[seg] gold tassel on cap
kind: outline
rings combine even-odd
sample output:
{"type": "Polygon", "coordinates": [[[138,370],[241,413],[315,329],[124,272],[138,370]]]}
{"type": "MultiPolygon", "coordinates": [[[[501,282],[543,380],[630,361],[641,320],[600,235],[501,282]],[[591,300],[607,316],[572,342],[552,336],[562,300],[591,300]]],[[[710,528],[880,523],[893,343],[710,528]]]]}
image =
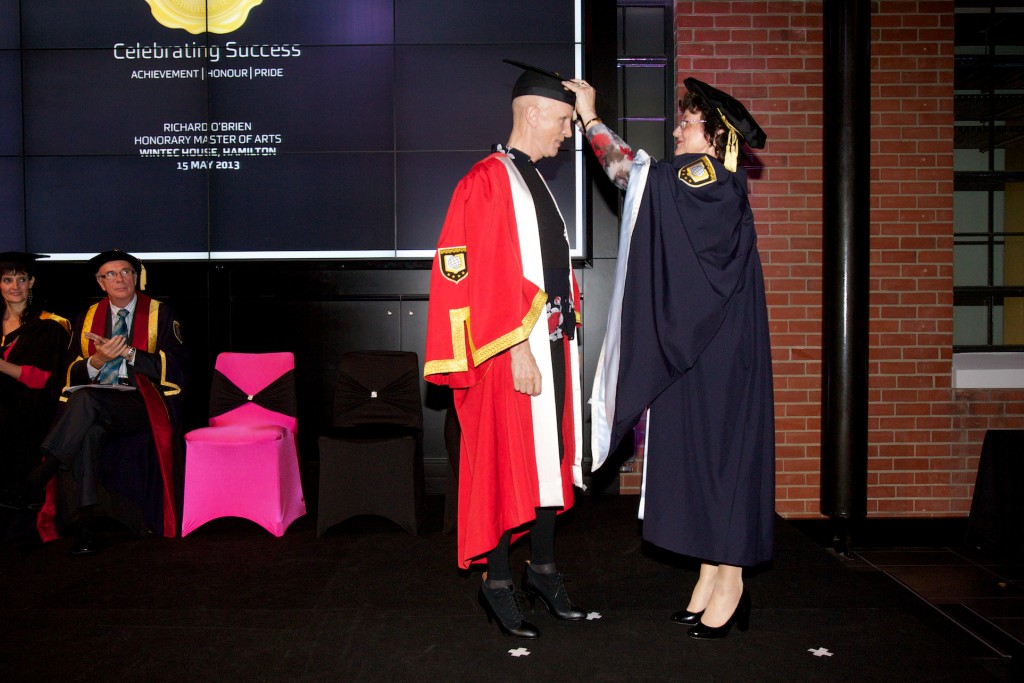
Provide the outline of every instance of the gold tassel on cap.
{"type": "Polygon", "coordinates": [[[727,170],[735,173],[737,169],[739,150],[738,137],[734,129],[730,129],[728,136],[724,164],[727,170]]]}
{"type": "Polygon", "coordinates": [[[719,108],[717,110],[723,122],[728,130],[728,135],[724,163],[725,168],[729,171],[735,173],[738,167],[739,147],[739,134],[737,130],[728,120],[719,108]]]}

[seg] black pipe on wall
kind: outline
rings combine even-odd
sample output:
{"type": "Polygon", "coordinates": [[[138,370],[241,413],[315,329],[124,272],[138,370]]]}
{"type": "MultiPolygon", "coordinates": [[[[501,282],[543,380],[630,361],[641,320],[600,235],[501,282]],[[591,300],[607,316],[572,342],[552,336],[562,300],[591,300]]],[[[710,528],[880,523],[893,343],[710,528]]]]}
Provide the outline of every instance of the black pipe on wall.
{"type": "Polygon", "coordinates": [[[837,551],[849,550],[853,525],[867,514],[867,446],[870,231],[869,199],[870,145],[870,1],[866,0],[835,0],[823,4],[824,47],[823,186],[823,317],[821,511],[832,520],[837,551]]]}

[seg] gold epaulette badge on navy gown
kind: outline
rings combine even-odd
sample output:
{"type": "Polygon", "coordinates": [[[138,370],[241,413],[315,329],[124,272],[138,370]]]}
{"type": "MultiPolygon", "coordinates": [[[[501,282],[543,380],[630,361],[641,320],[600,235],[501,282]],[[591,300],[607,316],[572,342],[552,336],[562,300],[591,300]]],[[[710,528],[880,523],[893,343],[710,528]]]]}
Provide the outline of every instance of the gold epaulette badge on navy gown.
{"type": "Polygon", "coordinates": [[[678,177],[682,182],[691,187],[699,187],[716,181],[716,176],[713,164],[707,156],[703,156],[698,159],[688,164],[681,167],[678,172],[678,177]]]}

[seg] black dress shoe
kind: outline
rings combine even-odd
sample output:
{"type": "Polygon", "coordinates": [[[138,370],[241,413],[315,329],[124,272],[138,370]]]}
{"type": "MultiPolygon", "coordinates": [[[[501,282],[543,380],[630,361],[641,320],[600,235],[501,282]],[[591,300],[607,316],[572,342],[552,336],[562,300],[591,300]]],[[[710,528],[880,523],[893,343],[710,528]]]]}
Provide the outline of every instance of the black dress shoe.
{"type": "Polygon", "coordinates": [[[538,597],[547,608],[550,614],[561,620],[575,621],[585,619],[586,613],[573,605],[569,599],[564,587],[563,575],[557,571],[547,574],[535,571],[528,563],[523,574],[522,587],[531,602],[531,609],[535,608],[535,602],[538,597]]]}
{"type": "Polygon", "coordinates": [[[504,635],[527,639],[535,639],[539,637],[539,630],[524,619],[519,602],[520,597],[512,585],[502,588],[489,588],[485,580],[481,587],[479,595],[479,601],[487,614],[489,624],[496,619],[500,630],[504,635]]]}
{"type": "Polygon", "coordinates": [[[721,639],[727,636],[734,622],[740,632],[748,631],[751,608],[751,600],[749,594],[744,590],[736,609],[727,621],[719,627],[709,627],[700,621],[689,629],[688,636],[695,639],[721,639]]]}
{"type": "Polygon", "coordinates": [[[0,493],[0,507],[18,510],[24,510],[26,509],[37,510],[41,508],[45,500],[45,491],[28,488],[16,488],[3,489],[0,493]]]}
{"type": "Polygon", "coordinates": [[[671,615],[671,620],[675,623],[687,625],[694,625],[699,623],[700,619],[704,612],[703,610],[699,612],[691,612],[685,609],[671,615]]]}
{"type": "Polygon", "coordinates": [[[90,530],[82,530],[75,538],[70,551],[71,556],[87,556],[96,555],[100,549],[99,544],[94,533],[90,530]]]}

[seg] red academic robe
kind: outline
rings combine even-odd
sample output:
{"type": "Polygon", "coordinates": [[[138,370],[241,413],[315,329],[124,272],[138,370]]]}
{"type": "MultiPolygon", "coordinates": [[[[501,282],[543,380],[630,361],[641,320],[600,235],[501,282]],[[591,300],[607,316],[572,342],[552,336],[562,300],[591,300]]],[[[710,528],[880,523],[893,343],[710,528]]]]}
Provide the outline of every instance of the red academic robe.
{"type": "MultiPolygon", "coordinates": [[[[562,339],[565,362],[565,414],[558,425],[551,381],[551,348],[546,324],[537,325],[546,304],[535,208],[529,190],[511,161],[503,154],[493,154],[475,165],[456,187],[440,239],[432,270],[424,375],[429,382],[451,386],[462,432],[459,481],[458,565],[464,569],[496,547],[503,533],[534,521],[536,507],[570,508],[573,503],[573,484],[581,485],[582,435],[577,340],[562,339]],[[514,391],[509,348],[527,339],[544,379],[541,395],[533,397],[514,391]],[[564,445],[564,458],[559,463],[558,438],[564,445]]],[[[570,274],[575,310],[580,311],[579,287],[570,274]]]]}

